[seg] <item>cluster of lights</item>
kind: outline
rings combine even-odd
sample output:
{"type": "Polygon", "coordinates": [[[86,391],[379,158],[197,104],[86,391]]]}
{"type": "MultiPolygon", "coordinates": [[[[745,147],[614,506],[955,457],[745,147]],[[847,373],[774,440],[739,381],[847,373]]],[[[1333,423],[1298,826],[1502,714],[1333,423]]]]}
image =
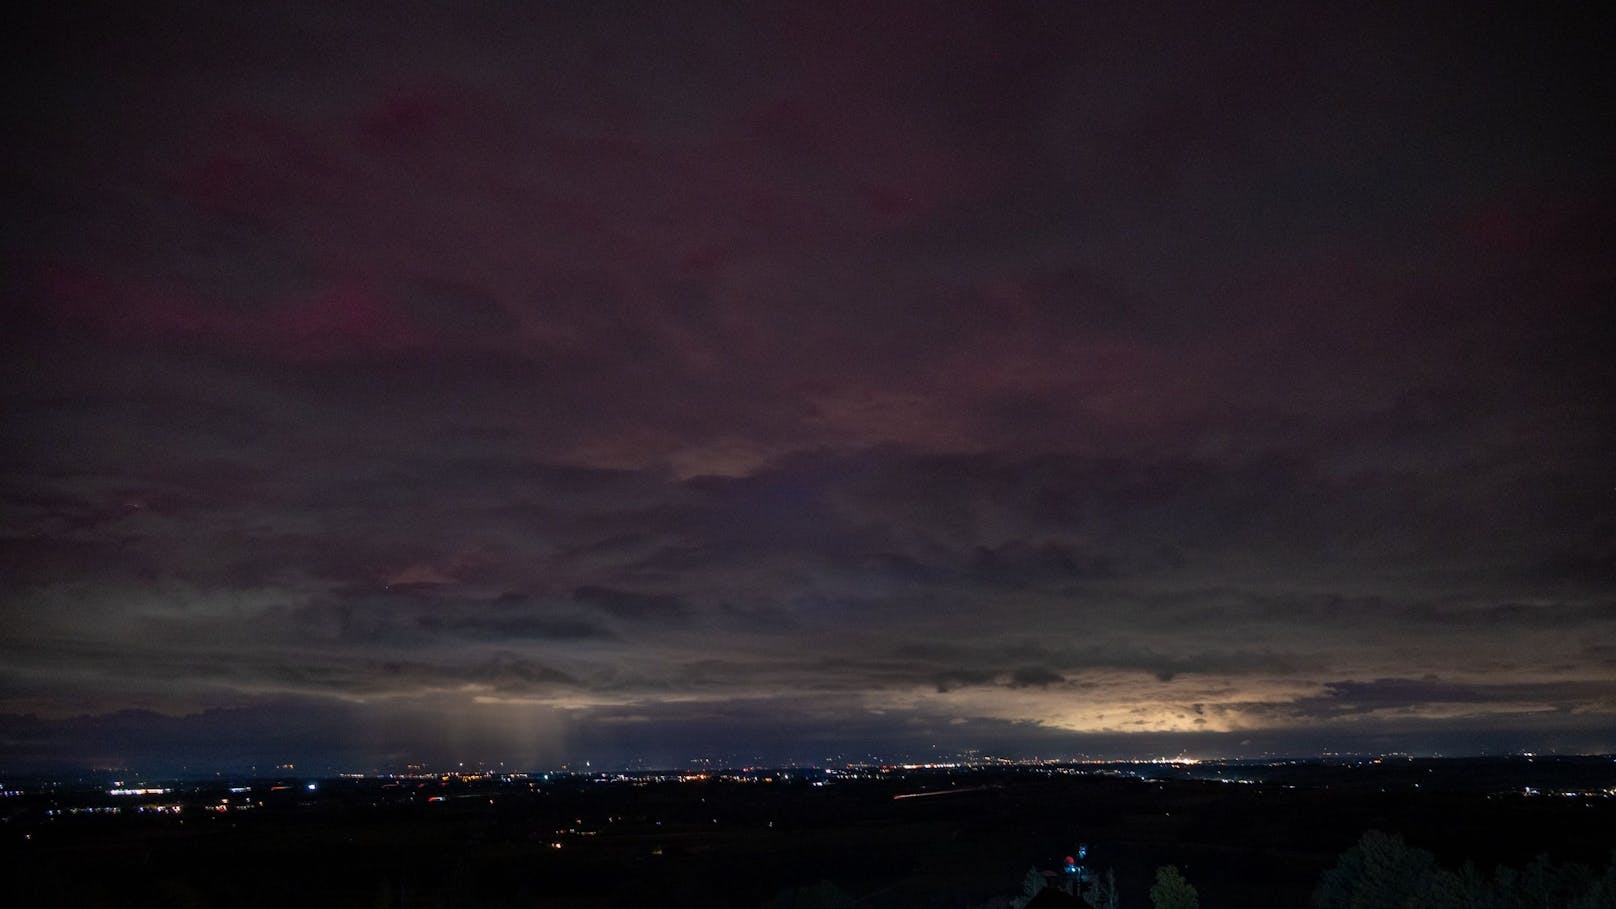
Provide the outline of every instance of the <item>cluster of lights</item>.
{"type": "Polygon", "coordinates": [[[142,806],[137,809],[138,813],[170,814],[177,815],[183,813],[183,803],[166,803],[164,804],[150,804],[142,806]]]}

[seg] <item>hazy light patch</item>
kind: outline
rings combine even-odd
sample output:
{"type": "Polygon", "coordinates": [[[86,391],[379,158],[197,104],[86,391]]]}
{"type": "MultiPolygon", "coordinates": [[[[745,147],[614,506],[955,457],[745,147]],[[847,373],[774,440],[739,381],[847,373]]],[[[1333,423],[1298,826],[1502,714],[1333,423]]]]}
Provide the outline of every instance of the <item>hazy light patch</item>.
{"type": "Polygon", "coordinates": [[[1269,711],[1323,691],[1322,685],[1292,679],[1181,677],[1167,683],[1141,673],[1112,672],[1075,674],[1066,684],[1012,689],[1004,686],[973,686],[940,693],[934,690],[918,689],[892,697],[893,705],[930,712],[1031,723],[1075,733],[1152,732],[1227,732],[1267,728],[1277,725],[1269,711]]]}

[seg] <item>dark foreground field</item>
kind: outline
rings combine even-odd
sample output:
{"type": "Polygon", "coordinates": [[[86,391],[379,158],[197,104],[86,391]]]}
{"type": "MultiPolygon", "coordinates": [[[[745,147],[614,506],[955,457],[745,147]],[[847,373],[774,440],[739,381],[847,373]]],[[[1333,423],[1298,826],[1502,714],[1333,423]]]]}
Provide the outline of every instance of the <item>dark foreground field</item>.
{"type": "MultiPolygon", "coordinates": [[[[330,781],[311,794],[302,785],[268,794],[254,810],[217,812],[200,807],[215,795],[195,789],[181,814],[45,817],[39,805],[13,811],[5,821],[4,882],[15,906],[685,906],[832,905],[845,896],[860,906],[972,907],[1016,895],[1029,867],[1051,868],[1080,841],[1089,845],[1089,866],[1114,871],[1124,907],[1147,907],[1151,875],[1158,865],[1178,865],[1209,907],[1305,907],[1322,872],[1367,829],[1398,833],[1448,866],[1525,865],[1536,856],[1603,867],[1616,843],[1616,798],[1503,791],[1515,782],[1497,768],[1451,764],[1372,772],[1359,768],[1316,768],[1269,774],[1258,784],[1066,774],[1024,769],[900,775],[815,786],[808,782],[595,782],[579,779],[539,785],[493,780],[387,786],[374,781],[330,781]],[[895,794],[967,790],[905,800],[895,794]]],[[[1599,765],[1580,768],[1580,785],[1616,785],[1599,765]]]]}

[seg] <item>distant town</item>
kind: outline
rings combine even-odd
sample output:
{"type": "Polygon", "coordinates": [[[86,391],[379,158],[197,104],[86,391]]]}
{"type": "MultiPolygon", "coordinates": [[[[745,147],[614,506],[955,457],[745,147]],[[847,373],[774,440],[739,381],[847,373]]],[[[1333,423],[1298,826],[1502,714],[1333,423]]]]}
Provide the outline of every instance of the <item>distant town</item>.
{"type": "MultiPolygon", "coordinates": [[[[1616,757],[1515,755],[1501,758],[1439,758],[1391,754],[1257,760],[1202,760],[1184,756],[1125,761],[1016,760],[985,757],[969,761],[848,764],[838,767],[722,767],[702,758],[685,768],[653,770],[598,770],[567,766],[524,772],[486,766],[439,768],[416,764],[397,771],[298,775],[295,763],[281,764],[262,777],[150,778],[114,770],[89,772],[72,779],[21,778],[0,788],[6,826],[21,830],[42,822],[124,815],[207,821],[262,809],[381,808],[520,798],[565,787],[625,786],[638,787],[686,784],[805,787],[870,784],[892,787],[894,800],[965,793],[1019,779],[1062,777],[1103,777],[1149,781],[1194,781],[1255,786],[1387,792],[1427,790],[1506,798],[1616,799],[1616,757]]],[[[557,832],[557,836],[596,835],[575,826],[557,832]]]]}
{"type": "Polygon", "coordinates": [[[651,891],[667,906],[945,906],[997,909],[1074,905],[1147,905],[1146,894],[1213,905],[1300,907],[1325,891],[1356,892],[1364,850],[1421,872],[1407,887],[1458,886],[1466,866],[1501,870],[1465,885],[1514,899],[1545,881],[1594,896],[1616,839],[1616,756],[1434,757],[1386,754],[1252,760],[1205,760],[1182,756],[1132,761],[973,759],[776,767],[698,760],[678,769],[598,769],[588,765],[529,770],[474,765],[312,773],[289,761],[258,775],[166,778],[108,769],[59,778],[9,777],[0,786],[1,869],[29,905],[126,905],[133,885],[149,904],[283,905],[291,899],[319,905],[633,906],[651,891]],[[1537,877],[1514,874],[1531,862],[1537,877]]]}

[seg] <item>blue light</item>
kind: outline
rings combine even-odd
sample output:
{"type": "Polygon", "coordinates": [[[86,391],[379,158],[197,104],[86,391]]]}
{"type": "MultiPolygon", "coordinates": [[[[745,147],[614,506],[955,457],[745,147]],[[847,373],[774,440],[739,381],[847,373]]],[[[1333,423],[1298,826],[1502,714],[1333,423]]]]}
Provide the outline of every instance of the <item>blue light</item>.
{"type": "Polygon", "coordinates": [[[315,790],[317,788],[315,783],[307,783],[307,789],[311,791],[315,790]]]}

